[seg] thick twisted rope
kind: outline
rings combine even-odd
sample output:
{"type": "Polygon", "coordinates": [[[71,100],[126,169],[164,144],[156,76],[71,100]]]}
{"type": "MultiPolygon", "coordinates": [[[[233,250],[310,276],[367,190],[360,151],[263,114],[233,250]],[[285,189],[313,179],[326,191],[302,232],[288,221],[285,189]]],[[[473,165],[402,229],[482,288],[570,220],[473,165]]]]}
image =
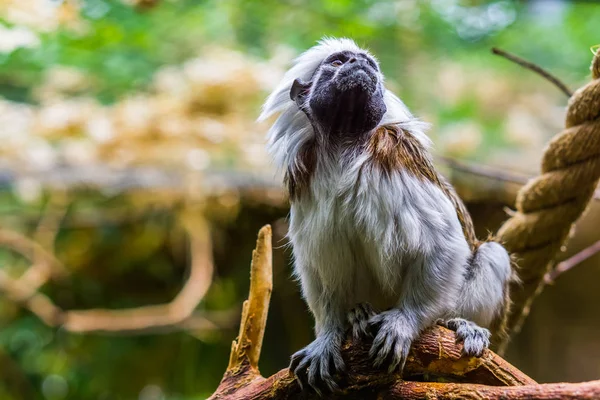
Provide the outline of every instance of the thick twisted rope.
{"type": "MultiPolygon", "coordinates": [[[[519,191],[516,203],[516,213],[500,228],[497,237],[514,257],[519,267],[517,271],[521,282],[512,284],[510,290],[513,304],[511,313],[506,315],[505,324],[508,333],[519,331],[524,320],[530,310],[531,303],[544,287],[544,276],[552,266],[552,262],[567,239],[574,223],[584,212],[591,199],[600,177],[600,51],[597,51],[592,62],[592,81],[575,92],[569,100],[566,119],[566,129],[552,139],[545,150],[543,158],[541,175],[531,180],[519,191]]],[[[506,346],[507,338],[500,345],[501,350],[506,346]]]]}

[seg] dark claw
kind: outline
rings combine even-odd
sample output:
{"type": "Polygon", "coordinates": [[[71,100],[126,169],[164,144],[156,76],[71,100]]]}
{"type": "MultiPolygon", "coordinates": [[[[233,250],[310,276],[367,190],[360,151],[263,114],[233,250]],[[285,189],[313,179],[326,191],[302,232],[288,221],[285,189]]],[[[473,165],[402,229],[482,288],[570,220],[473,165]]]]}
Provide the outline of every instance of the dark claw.
{"type": "Polygon", "coordinates": [[[388,372],[391,373],[397,370],[402,371],[406,362],[410,349],[412,338],[415,334],[407,323],[403,319],[402,315],[396,310],[377,315],[369,321],[370,328],[376,333],[369,355],[375,367],[378,368],[384,365],[388,365],[388,372]]]}
{"type": "Polygon", "coordinates": [[[304,350],[301,350],[293,355],[291,363],[289,368],[293,373],[296,377],[299,385],[303,391],[305,386],[304,383],[308,380],[307,376],[307,372],[309,365],[309,360],[305,357],[304,350]]]}
{"type": "Polygon", "coordinates": [[[290,371],[294,372],[304,357],[304,349],[301,350],[293,354],[291,358],[291,362],[289,367],[290,371]]]}
{"type": "Polygon", "coordinates": [[[373,337],[369,328],[369,319],[376,315],[376,313],[369,303],[359,303],[356,307],[349,311],[347,315],[347,319],[352,329],[353,340],[357,341],[361,338],[368,338],[373,337]]]}
{"type": "Polygon", "coordinates": [[[394,358],[390,365],[387,372],[391,373],[397,370],[403,371],[410,349],[410,341],[405,341],[403,342],[397,342],[394,347],[394,354],[399,355],[394,358]]]}
{"type": "Polygon", "coordinates": [[[370,337],[375,337],[379,331],[381,327],[383,320],[377,317],[379,317],[379,315],[375,315],[375,316],[371,318],[368,322],[368,326],[367,327],[368,331],[368,335],[372,336],[370,337]]]}
{"type": "Polygon", "coordinates": [[[295,374],[296,377],[301,390],[306,390],[308,381],[308,367],[306,366],[296,371],[295,374]]]}
{"type": "Polygon", "coordinates": [[[323,396],[327,392],[334,392],[340,389],[334,380],[333,375],[337,372],[344,370],[344,364],[340,353],[341,335],[330,335],[319,337],[305,348],[299,351],[292,356],[290,366],[290,371],[295,375],[302,390],[310,388],[316,392],[319,396],[323,396]]]}
{"type": "MultiPolygon", "coordinates": [[[[322,384],[321,380],[317,376],[317,371],[319,371],[319,358],[316,358],[311,365],[308,371],[308,383],[310,387],[312,387],[321,398],[323,394],[320,388],[322,384]]],[[[325,377],[322,378],[325,379],[325,377]]]]}

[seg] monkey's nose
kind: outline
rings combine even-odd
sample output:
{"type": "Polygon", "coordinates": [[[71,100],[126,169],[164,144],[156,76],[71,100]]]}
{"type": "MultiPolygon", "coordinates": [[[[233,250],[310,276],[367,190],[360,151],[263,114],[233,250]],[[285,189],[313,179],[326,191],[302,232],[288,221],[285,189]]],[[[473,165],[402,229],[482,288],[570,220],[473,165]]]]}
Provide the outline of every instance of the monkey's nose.
{"type": "Polygon", "coordinates": [[[350,58],[348,62],[351,63],[353,63],[357,61],[358,60],[354,57],[350,58]]]}

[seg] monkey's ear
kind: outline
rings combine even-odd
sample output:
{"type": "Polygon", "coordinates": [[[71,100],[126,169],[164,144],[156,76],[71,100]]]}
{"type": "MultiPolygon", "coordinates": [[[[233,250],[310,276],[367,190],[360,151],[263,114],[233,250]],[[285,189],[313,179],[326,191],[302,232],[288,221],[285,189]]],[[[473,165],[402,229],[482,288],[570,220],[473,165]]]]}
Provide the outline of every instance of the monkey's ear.
{"type": "Polygon", "coordinates": [[[297,103],[301,103],[305,97],[308,93],[313,82],[304,82],[299,79],[295,79],[292,85],[290,92],[290,98],[297,103]]]}

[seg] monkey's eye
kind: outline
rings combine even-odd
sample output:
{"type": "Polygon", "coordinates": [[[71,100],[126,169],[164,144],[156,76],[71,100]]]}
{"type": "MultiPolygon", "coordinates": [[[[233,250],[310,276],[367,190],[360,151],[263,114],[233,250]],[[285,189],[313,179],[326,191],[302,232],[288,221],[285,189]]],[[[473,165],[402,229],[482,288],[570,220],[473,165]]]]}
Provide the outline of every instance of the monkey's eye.
{"type": "Polygon", "coordinates": [[[335,67],[339,67],[343,65],[343,62],[340,60],[333,60],[335,61],[331,62],[331,65],[335,67]]]}

